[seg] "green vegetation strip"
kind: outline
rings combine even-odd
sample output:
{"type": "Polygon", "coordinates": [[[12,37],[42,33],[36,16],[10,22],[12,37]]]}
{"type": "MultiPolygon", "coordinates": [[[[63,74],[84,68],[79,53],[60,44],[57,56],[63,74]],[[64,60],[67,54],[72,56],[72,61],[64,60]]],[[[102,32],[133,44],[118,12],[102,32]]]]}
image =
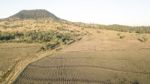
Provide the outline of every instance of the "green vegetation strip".
{"type": "Polygon", "coordinates": [[[42,50],[53,49],[59,46],[60,45],[67,45],[72,43],[79,39],[80,34],[77,34],[73,32],[69,32],[63,33],[65,32],[60,32],[52,30],[48,31],[37,31],[21,32],[0,32],[0,41],[1,43],[6,42],[23,42],[32,43],[34,42],[39,43],[43,43],[47,45],[45,45],[41,48],[42,50]]]}

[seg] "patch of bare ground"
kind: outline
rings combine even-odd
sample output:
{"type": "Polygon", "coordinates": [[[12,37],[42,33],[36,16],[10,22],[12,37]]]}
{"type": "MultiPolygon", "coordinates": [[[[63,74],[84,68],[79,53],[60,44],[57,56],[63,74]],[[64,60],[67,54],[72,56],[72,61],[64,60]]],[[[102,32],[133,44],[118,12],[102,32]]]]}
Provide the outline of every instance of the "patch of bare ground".
{"type": "Polygon", "coordinates": [[[12,69],[19,63],[26,58],[30,57],[34,57],[36,52],[38,51],[41,45],[39,44],[34,44],[18,43],[1,43],[0,46],[0,59],[1,57],[0,62],[0,70],[2,73],[0,77],[1,77],[1,82],[5,81],[5,79],[10,75],[8,74],[12,73],[12,69]]]}
{"type": "Polygon", "coordinates": [[[26,83],[41,84],[49,83],[56,84],[88,84],[86,83],[93,84],[149,84],[150,82],[150,66],[147,64],[150,64],[150,54],[149,50],[150,46],[150,42],[149,40],[142,42],[138,40],[139,37],[144,35],[147,39],[149,39],[150,35],[148,34],[126,33],[128,32],[119,32],[107,30],[95,29],[86,29],[85,27],[83,31],[82,27],[80,31],[86,32],[87,34],[83,39],[73,44],[62,49],[62,50],[51,56],[48,56],[40,60],[34,62],[28,65],[24,70],[18,77],[14,82],[14,84],[26,83]]]}
{"type": "Polygon", "coordinates": [[[39,52],[39,51],[42,45],[37,43],[32,44],[26,43],[1,43],[0,46],[0,59],[1,57],[0,62],[0,72],[1,70],[0,78],[1,76],[0,82],[5,84],[10,84],[12,80],[16,80],[15,79],[28,64],[41,58],[51,54],[51,53],[55,51],[51,51],[39,52]]]}

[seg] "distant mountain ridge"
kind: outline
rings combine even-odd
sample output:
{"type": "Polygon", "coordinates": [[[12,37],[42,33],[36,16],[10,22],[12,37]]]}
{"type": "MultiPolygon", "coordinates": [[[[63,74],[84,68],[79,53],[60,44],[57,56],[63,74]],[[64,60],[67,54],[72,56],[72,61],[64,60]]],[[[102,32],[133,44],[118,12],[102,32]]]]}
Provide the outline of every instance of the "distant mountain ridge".
{"type": "Polygon", "coordinates": [[[10,18],[24,19],[39,19],[46,18],[50,18],[54,20],[58,20],[59,18],[53,14],[46,10],[42,9],[37,9],[33,10],[23,10],[17,13],[16,14],[9,17],[10,18]]]}

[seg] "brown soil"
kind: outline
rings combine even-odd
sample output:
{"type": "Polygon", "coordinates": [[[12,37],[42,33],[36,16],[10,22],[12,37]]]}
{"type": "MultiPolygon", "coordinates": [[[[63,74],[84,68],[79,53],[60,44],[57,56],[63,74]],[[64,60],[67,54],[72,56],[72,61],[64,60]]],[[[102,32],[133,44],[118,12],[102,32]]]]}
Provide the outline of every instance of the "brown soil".
{"type": "MultiPolygon", "coordinates": [[[[105,30],[91,29],[85,29],[82,31],[88,32],[88,35],[84,37],[81,41],[75,43],[63,49],[59,52],[51,56],[51,55],[28,65],[24,70],[18,77],[14,82],[14,84],[149,84],[150,82],[150,66],[147,64],[150,64],[150,41],[142,42],[136,39],[141,35],[134,33],[123,33],[112,31],[105,30]],[[119,35],[124,35],[124,38],[120,38],[119,35]]],[[[148,34],[144,36],[146,37],[150,37],[148,34]]]]}

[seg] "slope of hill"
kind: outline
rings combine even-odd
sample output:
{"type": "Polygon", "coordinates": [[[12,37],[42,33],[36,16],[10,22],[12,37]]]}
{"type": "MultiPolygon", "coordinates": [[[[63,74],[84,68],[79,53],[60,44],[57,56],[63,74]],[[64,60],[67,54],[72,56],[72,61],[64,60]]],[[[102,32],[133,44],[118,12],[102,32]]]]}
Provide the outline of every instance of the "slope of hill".
{"type": "Polygon", "coordinates": [[[46,10],[41,9],[37,9],[35,10],[23,10],[14,15],[13,15],[8,18],[12,18],[25,19],[35,19],[48,18],[55,19],[53,20],[60,19],[53,14],[46,10]]]}
{"type": "MultiPolygon", "coordinates": [[[[55,20],[57,25],[57,23],[58,21],[62,23],[61,24],[66,25],[85,28],[97,28],[111,30],[119,31],[124,32],[128,32],[133,33],[131,32],[138,33],[150,33],[150,26],[133,26],[117,25],[118,24],[112,25],[106,25],[96,24],[92,24],[77,22],[73,22],[62,19],[56,16],[50,12],[46,10],[42,9],[37,9],[33,10],[23,10],[19,12],[14,15],[11,16],[6,19],[1,19],[0,22],[9,20],[9,22],[12,18],[13,20],[11,21],[14,21],[14,19],[25,20],[29,20],[29,19],[31,20],[44,19],[48,21],[53,20],[52,23],[53,24],[55,20]]],[[[3,24],[0,25],[1,26],[2,26],[6,28],[7,26],[8,28],[8,23],[7,25],[3,24]]],[[[25,21],[24,23],[26,23],[25,21]]],[[[45,21],[44,22],[45,24],[45,21]]],[[[61,23],[58,23],[59,24],[61,23]]]]}
{"type": "MultiPolygon", "coordinates": [[[[69,45],[79,40],[80,40],[80,36],[82,36],[82,32],[78,31],[78,28],[70,24],[66,24],[63,20],[57,17],[53,14],[45,10],[23,10],[16,14],[7,18],[8,19],[2,19],[0,22],[0,68],[0,84],[3,84],[3,82],[4,82],[12,76],[12,75],[9,74],[13,73],[14,76],[14,72],[11,70],[15,70],[15,66],[16,67],[18,63],[19,65],[24,61],[24,57],[30,59],[26,61],[32,62],[31,61],[31,59],[36,60],[42,57],[47,56],[46,53],[51,53],[57,49],[59,49],[58,50],[67,45],[69,45]],[[18,54],[20,53],[20,50],[22,54],[18,54]],[[31,43],[31,48],[30,46],[31,43]],[[33,58],[28,58],[31,57],[33,58]],[[33,43],[33,47],[32,45],[33,43]],[[35,49],[36,47],[36,51],[35,49]]],[[[22,64],[29,64],[26,62],[22,64]]],[[[4,83],[4,84],[8,84],[9,83],[4,83]]],[[[19,68],[21,68],[20,65],[19,68]]]]}

